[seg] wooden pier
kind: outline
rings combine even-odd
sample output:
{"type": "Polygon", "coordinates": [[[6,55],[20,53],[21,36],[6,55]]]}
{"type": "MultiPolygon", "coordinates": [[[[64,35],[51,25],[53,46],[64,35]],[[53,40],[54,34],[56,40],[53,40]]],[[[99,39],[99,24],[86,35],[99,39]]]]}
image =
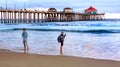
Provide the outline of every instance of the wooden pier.
{"type": "Polygon", "coordinates": [[[64,10],[62,11],[58,11],[54,8],[49,8],[48,11],[43,11],[33,10],[19,9],[20,10],[16,9],[3,9],[1,6],[0,13],[0,23],[15,23],[13,24],[20,23],[32,23],[47,22],[61,22],[66,21],[64,22],[69,21],[67,22],[72,21],[80,21],[95,20],[103,20],[104,18],[104,13],[99,13],[101,14],[97,13],[93,14],[89,13],[83,13],[77,12],[73,12],[73,9],[71,8],[64,8],[64,10]]]}

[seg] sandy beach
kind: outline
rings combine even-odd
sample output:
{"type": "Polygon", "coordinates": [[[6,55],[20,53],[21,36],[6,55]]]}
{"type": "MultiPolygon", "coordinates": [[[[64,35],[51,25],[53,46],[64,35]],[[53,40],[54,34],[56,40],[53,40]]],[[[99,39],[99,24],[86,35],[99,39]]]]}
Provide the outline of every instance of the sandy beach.
{"type": "Polygon", "coordinates": [[[12,52],[8,50],[0,50],[0,67],[118,67],[120,66],[120,62],[119,61],[103,60],[92,59],[84,58],[76,57],[64,56],[60,55],[62,56],[56,56],[44,55],[30,54],[24,53],[20,53],[12,52]]]}

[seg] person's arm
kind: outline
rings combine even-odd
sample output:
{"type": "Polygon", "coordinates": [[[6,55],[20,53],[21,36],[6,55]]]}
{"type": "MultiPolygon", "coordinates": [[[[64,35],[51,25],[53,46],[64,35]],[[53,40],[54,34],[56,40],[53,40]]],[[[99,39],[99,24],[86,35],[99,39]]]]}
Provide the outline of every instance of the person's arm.
{"type": "Polygon", "coordinates": [[[64,39],[66,35],[65,33],[64,37],[64,39]]]}
{"type": "Polygon", "coordinates": [[[65,35],[66,37],[66,34],[65,35]]]}
{"type": "Polygon", "coordinates": [[[28,33],[26,31],[24,36],[27,37],[28,37],[28,33]]]}
{"type": "Polygon", "coordinates": [[[26,31],[26,35],[28,38],[28,33],[26,31]]]}
{"type": "Polygon", "coordinates": [[[22,33],[22,37],[24,37],[24,33],[22,33]]]}

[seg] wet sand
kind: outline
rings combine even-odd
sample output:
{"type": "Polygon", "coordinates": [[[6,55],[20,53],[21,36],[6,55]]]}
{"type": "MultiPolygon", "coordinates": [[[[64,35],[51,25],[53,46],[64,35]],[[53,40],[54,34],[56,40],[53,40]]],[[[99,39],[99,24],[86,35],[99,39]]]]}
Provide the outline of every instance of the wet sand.
{"type": "Polygon", "coordinates": [[[75,57],[67,56],[61,56],[63,55],[58,56],[42,55],[33,54],[21,53],[12,52],[8,50],[0,50],[0,67],[120,67],[120,63],[119,61],[103,60],[92,59],[86,58],[75,57]]]}

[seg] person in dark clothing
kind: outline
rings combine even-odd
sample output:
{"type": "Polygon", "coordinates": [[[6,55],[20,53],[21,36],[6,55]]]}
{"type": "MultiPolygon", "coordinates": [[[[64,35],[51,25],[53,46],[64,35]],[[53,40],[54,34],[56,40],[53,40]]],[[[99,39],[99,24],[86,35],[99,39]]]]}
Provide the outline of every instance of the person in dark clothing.
{"type": "Polygon", "coordinates": [[[64,42],[64,41],[66,34],[63,33],[65,32],[61,32],[61,33],[58,37],[58,42],[61,43],[60,48],[60,52],[62,55],[62,49],[64,42]]]}

